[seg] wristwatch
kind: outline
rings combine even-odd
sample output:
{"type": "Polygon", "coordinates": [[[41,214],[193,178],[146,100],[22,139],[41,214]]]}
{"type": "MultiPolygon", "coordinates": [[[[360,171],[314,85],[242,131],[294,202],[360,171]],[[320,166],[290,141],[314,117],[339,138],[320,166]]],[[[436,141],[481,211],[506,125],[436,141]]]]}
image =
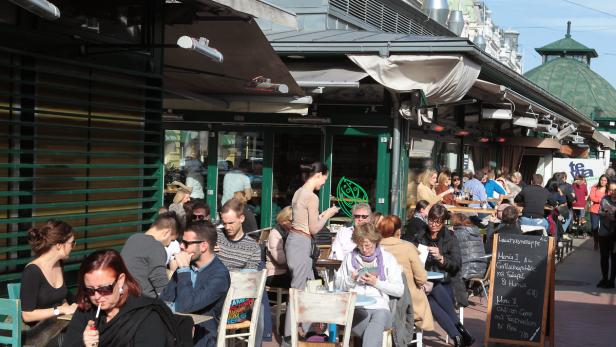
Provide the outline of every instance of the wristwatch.
{"type": "Polygon", "coordinates": [[[58,306],[54,307],[53,312],[54,316],[58,316],[60,315],[60,311],[58,307],[56,307],[58,306]]]}

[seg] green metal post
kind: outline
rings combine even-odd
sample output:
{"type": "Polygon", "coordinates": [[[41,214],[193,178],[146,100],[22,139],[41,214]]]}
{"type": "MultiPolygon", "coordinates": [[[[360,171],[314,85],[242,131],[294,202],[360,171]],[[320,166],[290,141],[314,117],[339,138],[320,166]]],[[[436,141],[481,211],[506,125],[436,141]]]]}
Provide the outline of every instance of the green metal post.
{"type": "Polygon", "coordinates": [[[389,207],[390,172],[391,156],[388,146],[389,142],[389,133],[381,133],[378,137],[377,177],[376,188],[376,211],[386,214],[390,214],[389,207]]]}
{"type": "Polygon", "coordinates": [[[332,179],[332,173],[334,169],[332,166],[333,140],[334,134],[330,129],[324,127],[323,132],[323,137],[321,155],[321,161],[326,164],[329,169],[329,173],[328,178],[326,182],[321,189],[319,193],[320,201],[321,212],[330,207],[330,202],[332,179]]]}
{"type": "Polygon", "coordinates": [[[217,219],[217,198],[218,168],[218,133],[215,131],[210,131],[208,138],[208,159],[206,201],[210,208],[212,220],[217,219]]]}
{"type": "Polygon", "coordinates": [[[261,212],[260,216],[261,222],[261,228],[266,228],[271,226],[272,214],[273,186],[273,179],[274,133],[268,130],[264,132],[263,168],[262,173],[261,202],[261,212]]]}

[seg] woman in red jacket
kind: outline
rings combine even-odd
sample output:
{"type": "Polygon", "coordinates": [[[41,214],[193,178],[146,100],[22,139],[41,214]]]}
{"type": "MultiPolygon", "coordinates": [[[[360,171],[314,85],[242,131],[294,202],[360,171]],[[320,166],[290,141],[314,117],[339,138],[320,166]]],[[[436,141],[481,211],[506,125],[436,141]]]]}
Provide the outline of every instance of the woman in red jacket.
{"type": "Polygon", "coordinates": [[[601,175],[598,183],[592,187],[589,197],[589,199],[591,202],[590,213],[591,223],[591,227],[594,240],[594,249],[597,250],[598,248],[598,239],[599,217],[599,212],[600,204],[601,200],[606,193],[607,189],[608,179],[606,175],[601,175]]]}

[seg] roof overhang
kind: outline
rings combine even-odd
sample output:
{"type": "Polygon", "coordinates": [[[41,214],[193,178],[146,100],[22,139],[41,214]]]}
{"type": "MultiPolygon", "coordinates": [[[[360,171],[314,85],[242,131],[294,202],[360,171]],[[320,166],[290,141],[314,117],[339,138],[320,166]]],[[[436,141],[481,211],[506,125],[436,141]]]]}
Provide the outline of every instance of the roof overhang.
{"type": "Polygon", "coordinates": [[[303,90],[298,86],[279,56],[273,49],[258,25],[251,17],[233,10],[228,10],[219,17],[214,17],[215,11],[202,15],[203,20],[197,20],[190,23],[167,25],[165,29],[165,42],[170,48],[165,49],[163,74],[165,88],[164,107],[172,109],[181,107],[187,109],[227,111],[238,111],[269,112],[273,110],[282,110],[295,113],[307,113],[307,107],[301,103],[291,103],[304,95],[303,90]],[[185,35],[196,38],[203,37],[209,40],[209,45],[222,53],[224,57],[223,63],[218,63],[192,50],[175,47],[178,38],[185,35]],[[271,89],[261,88],[253,80],[261,76],[276,84],[285,84],[288,88],[288,93],[283,94],[271,89]],[[256,97],[264,97],[264,107],[256,97]],[[298,111],[296,105],[302,105],[298,111]],[[276,104],[272,109],[271,104],[276,104]]]}
{"type": "Polygon", "coordinates": [[[323,55],[334,54],[338,55],[349,54],[378,54],[385,57],[394,54],[424,54],[461,53],[468,56],[481,65],[481,72],[480,77],[503,85],[537,104],[549,109],[575,123],[590,130],[596,128],[597,124],[582,113],[558,98],[479,49],[471,42],[463,38],[439,37],[435,38],[423,37],[412,37],[408,39],[391,36],[394,34],[365,32],[363,37],[345,40],[344,34],[349,36],[353,34],[342,33],[338,30],[333,32],[328,42],[328,36],[322,34],[298,33],[291,35],[280,33],[268,33],[268,38],[276,52],[282,55],[323,55]]]}
{"type": "MultiPolygon", "coordinates": [[[[212,1],[229,7],[235,10],[263,20],[295,29],[297,28],[297,22],[295,13],[270,3],[264,0],[210,0],[212,1]]],[[[200,2],[209,2],[206,0],[200,0],[200,2]]]]}
{"type": "Polygon", "coordinates": [[[592,139],[594,140],[603,146],[607,148],[612,150],[616,149],[616,146],[614,141],[611,137],[606,135],[602,132],[595,129],[592,133],[592,139]]]}

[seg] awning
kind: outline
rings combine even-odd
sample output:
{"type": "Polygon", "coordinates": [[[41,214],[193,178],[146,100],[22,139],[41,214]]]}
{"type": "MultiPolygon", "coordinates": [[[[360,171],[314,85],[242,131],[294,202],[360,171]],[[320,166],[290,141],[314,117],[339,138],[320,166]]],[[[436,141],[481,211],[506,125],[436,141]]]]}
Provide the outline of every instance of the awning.
{"type": "Polygon", "coordinates": [[[422,90],[431,103],[455,102],[463,98],[472,87],[480,72],[480,65],[460,54],[451,54],[449,55],[392,55],[388,57],[383,57],[375,55],[347,55],[351,60],[363,69],[375,80],[387,88],[400,92],[408,92],[414,90],[422,90]]]}
{"type": "Polygon", "coordinates": [[[515,110],[516,109],[520,109],[531,110],[535,113],[540,113],[554,116],[564,122],[573,122],[573,121],[539,104],[516,92],[502,85],[496,84],[479,79],[477,79],[469,93],[471,95],[487,102],[504,103],[512,103],[515,110]]]}
{"type": "Polygon", "coordinates": [[[596,130],[594,130],[592,134],[592,139],[599,143],[603,146],[613,150],[616,148],[614,141],[611,137],[606,135],[600,131],[596,130]]]}
{"type": "Polygon", "coordinates": [[[360,68],[350,63],[346,64],[327,64],[312,62],[290,62],[287,65],[291,74],[299,86],[307,88],[326,87],[359,87],[359,81],[368,76],[368,73],[360,68]]]}
{"type": "Polygon", "coordinates": [[[560,150],[561,146],[558,140],[555,139],[545,138],[521,137],[514,137],[510,138],[507,138],[507,144],[510,145],[526,147],[533,148],[538,148],[549,149],[560,150]]]}
{"type": "Polygon", "coordinates": [[[262,0],[211,0],[213,1],[226,6],[233,8],[233,9],[270,22],[295,29],[297,28],[297,22],[295,13],[262,0]]]}

